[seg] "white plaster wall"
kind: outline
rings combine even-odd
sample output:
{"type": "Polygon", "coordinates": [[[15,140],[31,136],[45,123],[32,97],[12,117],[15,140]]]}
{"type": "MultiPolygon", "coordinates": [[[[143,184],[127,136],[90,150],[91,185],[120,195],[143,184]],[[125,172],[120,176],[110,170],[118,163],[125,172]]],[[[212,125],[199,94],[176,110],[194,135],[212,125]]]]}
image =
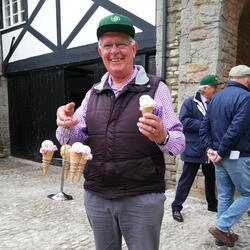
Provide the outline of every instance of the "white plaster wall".
{"type": "Polygon", "coordinates": [[[114,0],[110,2],[112,2],[121,7],[125,9],[143,19],[153,25],[155,25],[156,21],[155,19],[156,13],[156,0],[137,1],[133,0],[125,0],[127,1],[121,0],[114,0]]]}
{"type": "MultiPolygon", "coordinates": [[[[13,54],[10,59],[9,62],[20,60],[31,57],[45,54],[53,52],[50,49],[42,43],[31,34],[27,31],[26,33],[21,41],[13,54]]],[[[18,36],[22,30],[23,29],[19,29],[2,35],[3,58],[4,59],[5,59],[9,51],[11,44],[12,38],[14,37],[17,39],[18,36]]]]}
{"type": "Polygon", "coordinates": [[[39,1],[40,0],[30,0],[26,1],[28,2],[28,17],[30,17],[33,11],[37,5],[39,1]]]}
{"type": "MultiPolygon", "coordinates": [[[[98,7],[98,8],[89,21],[82,29],[68,47],[69,48],[71,48],[89,44],[98,42],[97,41],[96,30],[98,26],[100,19],[108,15],[109,15],[113,14],[109,11],[101,7],[98,7]]],[[[143,31],[135,26],[135,31],[136,33],[141,32],[143,31]]]]}
{"type": "Polygon", "coordinates": [[[52,51],[31,34],[28,32],[26,32],[23,38],[15,51],[11,57],[9,61],[10,62],[12,62],[24,59],[31,57],[37,56],[49,53],[53,52],[52,51]]]}
{"type": "Polygon", "coordinates": [[[20,33],[22,29],[18,29],[18,30],[13,31],[2,35],[2,52],[3,60],[5,59],[9,51],[11,44],[12,39],[13,37],[17,38],[20,33]]]}
{"type": "Polygon", "coordinates": [[[72,4],[72,1],[66,0],[61,0],[61,21],[62,29],[61,27],[62,35],[62,43],[66,40],[69,35],[87,11],[93,4],[94,3],[90,0],[74,0],[74,4],[72,4]]]}
{"type": "Polygon", "coordinates": [[[89,44],[96,43],[97,42],[96,31],[99,21],[101,18],[102,17],[112,14],[112,13],[101,7],[98,7],[98,8],[91,18],[90,19],[78,34],[68,47],[69,48],[71,48],[89,44]]]}
{"type": "MultiPolygon", "coordinates": [[[[66,39],[93,3],[91,0],[76,0],[72,1],[66,0],[61,0],[61,13],[62,35],[62,44],[66,39]]],[[[53,43],[57,45],[56,9],[56,0],[47,0],[44,4],[32,23],[31,26],[53,43]]],[[[53,52],[51,50],[38,40],[34,36],[27,32],[10,59],[11,62],[45,54],[53,52]]],[[[100,19],[105,16],[112,13],[100,6],[91,18],[71,43],[68,47],[69,48],[77,47],[97,42],[96,31],[100,19]]],[[[127,0],[113,0],[113,2],[118,5],[143,19],[151,24],[155,25],[156,0],[148,0],[142,3],[141,1],[127,0]]],[[[3,52],[3,58],[5,58],[8,53],[13,35],[17,38],[21,31],[21,29],[11,32],[7,33],[2,36],[3,52]]],[[[39,1],[40,0],[28,0],[28,16],[30,17],[39,1]]],[[[141,32],[139,28],[135,27],[136,33],[141,32]]]]}
{"type": "Polygon", "coordinates": [[[56,11],[55,1],[49,0],[51,1],[45,1],[45,2],[35,18],[31,25],[31,26],[39,32],[56,45],[57,43],[57,36],[56,17],[56,11]]]}

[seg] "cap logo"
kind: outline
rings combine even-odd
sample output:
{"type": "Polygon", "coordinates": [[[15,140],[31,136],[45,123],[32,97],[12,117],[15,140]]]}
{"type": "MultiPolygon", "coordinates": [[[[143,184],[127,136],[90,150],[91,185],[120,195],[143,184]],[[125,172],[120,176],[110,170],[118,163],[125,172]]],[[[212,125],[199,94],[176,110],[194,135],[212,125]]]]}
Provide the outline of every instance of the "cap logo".
{"type": "Polygon", "coordinates": [[[111,19],[112,22],[116,22],[120,21],[120,17],[118,16],[115,16],[111,17],[111,19]]]}

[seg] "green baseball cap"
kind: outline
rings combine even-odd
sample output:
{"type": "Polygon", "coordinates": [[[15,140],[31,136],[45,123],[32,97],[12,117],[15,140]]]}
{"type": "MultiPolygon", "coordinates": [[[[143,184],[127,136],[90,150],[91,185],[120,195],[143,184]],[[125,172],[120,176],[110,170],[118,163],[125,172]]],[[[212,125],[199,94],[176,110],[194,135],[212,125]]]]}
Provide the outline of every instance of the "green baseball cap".
{"type": "Polygon", "coordinates": [[[221,82],[219,80],[217,75],[208,75],[204,76],[200,81],[200,84],[201,86],[206,85],[212,86],[221,84],[221,82]]]}
{"type": "Polygon", "coordinates": [[[97,29],[97,37],[99,41],[100,36],[107,32],[120,32],[125,33],[134,38],[135,34],[135,29],[134,29],[132,20],[129,17],[114,13],[114,14],[107,16],[100,20],[99,25],[97,29]]]}

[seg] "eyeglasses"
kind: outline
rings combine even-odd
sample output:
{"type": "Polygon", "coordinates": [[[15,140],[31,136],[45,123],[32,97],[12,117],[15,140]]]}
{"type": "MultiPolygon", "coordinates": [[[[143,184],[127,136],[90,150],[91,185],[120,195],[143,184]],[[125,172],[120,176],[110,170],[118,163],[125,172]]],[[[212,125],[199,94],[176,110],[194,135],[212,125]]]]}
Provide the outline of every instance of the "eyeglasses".
{"type": "Polygon", "coordinates": [[[111,44],[113,43],[109,43],[105,44],[99,46],[107,52],[111,51],[114,47],[114,45],[116,49],[121,50],[127,49],[131,42],[130,41],[126,42],[122,42],[111,44]]]}

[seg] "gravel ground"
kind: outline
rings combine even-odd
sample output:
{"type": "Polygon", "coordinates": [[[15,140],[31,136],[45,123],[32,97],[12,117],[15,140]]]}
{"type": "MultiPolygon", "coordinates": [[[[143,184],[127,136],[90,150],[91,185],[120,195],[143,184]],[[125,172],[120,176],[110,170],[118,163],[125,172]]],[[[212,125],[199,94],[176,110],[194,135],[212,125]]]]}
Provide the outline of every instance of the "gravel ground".
{"type": "MultiPolygon", "coordinates": [[[[92,233],[87,220],[83,205],[83,199],[82,180],[78,183],[65,182],[64,189],[65,193],[73,196],[74,199],[70,201],[54,201],[47,198],[47,194],[58,193],[60,186],[61,168],[54,166],[50,167],[48,176],[43,177],[40,163],[10,157],[8,158],[0,158],[0,197],[1,201],[0,210],[1,219],[0,226],[0,249],[33,249],[37,250],[56,249],[54,250],[65,249],[94,250],[94,243],[92,233]]],[[[212,236],[208,233],[207,229],[214,223],[217,214],[207,211],[205,201],[195,198],[189,197],[184,205],[183,214],[185,220],[184,223],[178,223],[172,219],[170,206],[174,196],[174,190],[166,190],[165,213],[161,233],[161,250],[172,250],[229,249],[225,247],[216,247],[212,236]]],[[[246,249],[250,250],[250,218],[246,213],[233,230],[241,236],[235,247],[230,249],[246,249]]],[[[124,243],[122,249],[127,249],[124,243]]]]}

